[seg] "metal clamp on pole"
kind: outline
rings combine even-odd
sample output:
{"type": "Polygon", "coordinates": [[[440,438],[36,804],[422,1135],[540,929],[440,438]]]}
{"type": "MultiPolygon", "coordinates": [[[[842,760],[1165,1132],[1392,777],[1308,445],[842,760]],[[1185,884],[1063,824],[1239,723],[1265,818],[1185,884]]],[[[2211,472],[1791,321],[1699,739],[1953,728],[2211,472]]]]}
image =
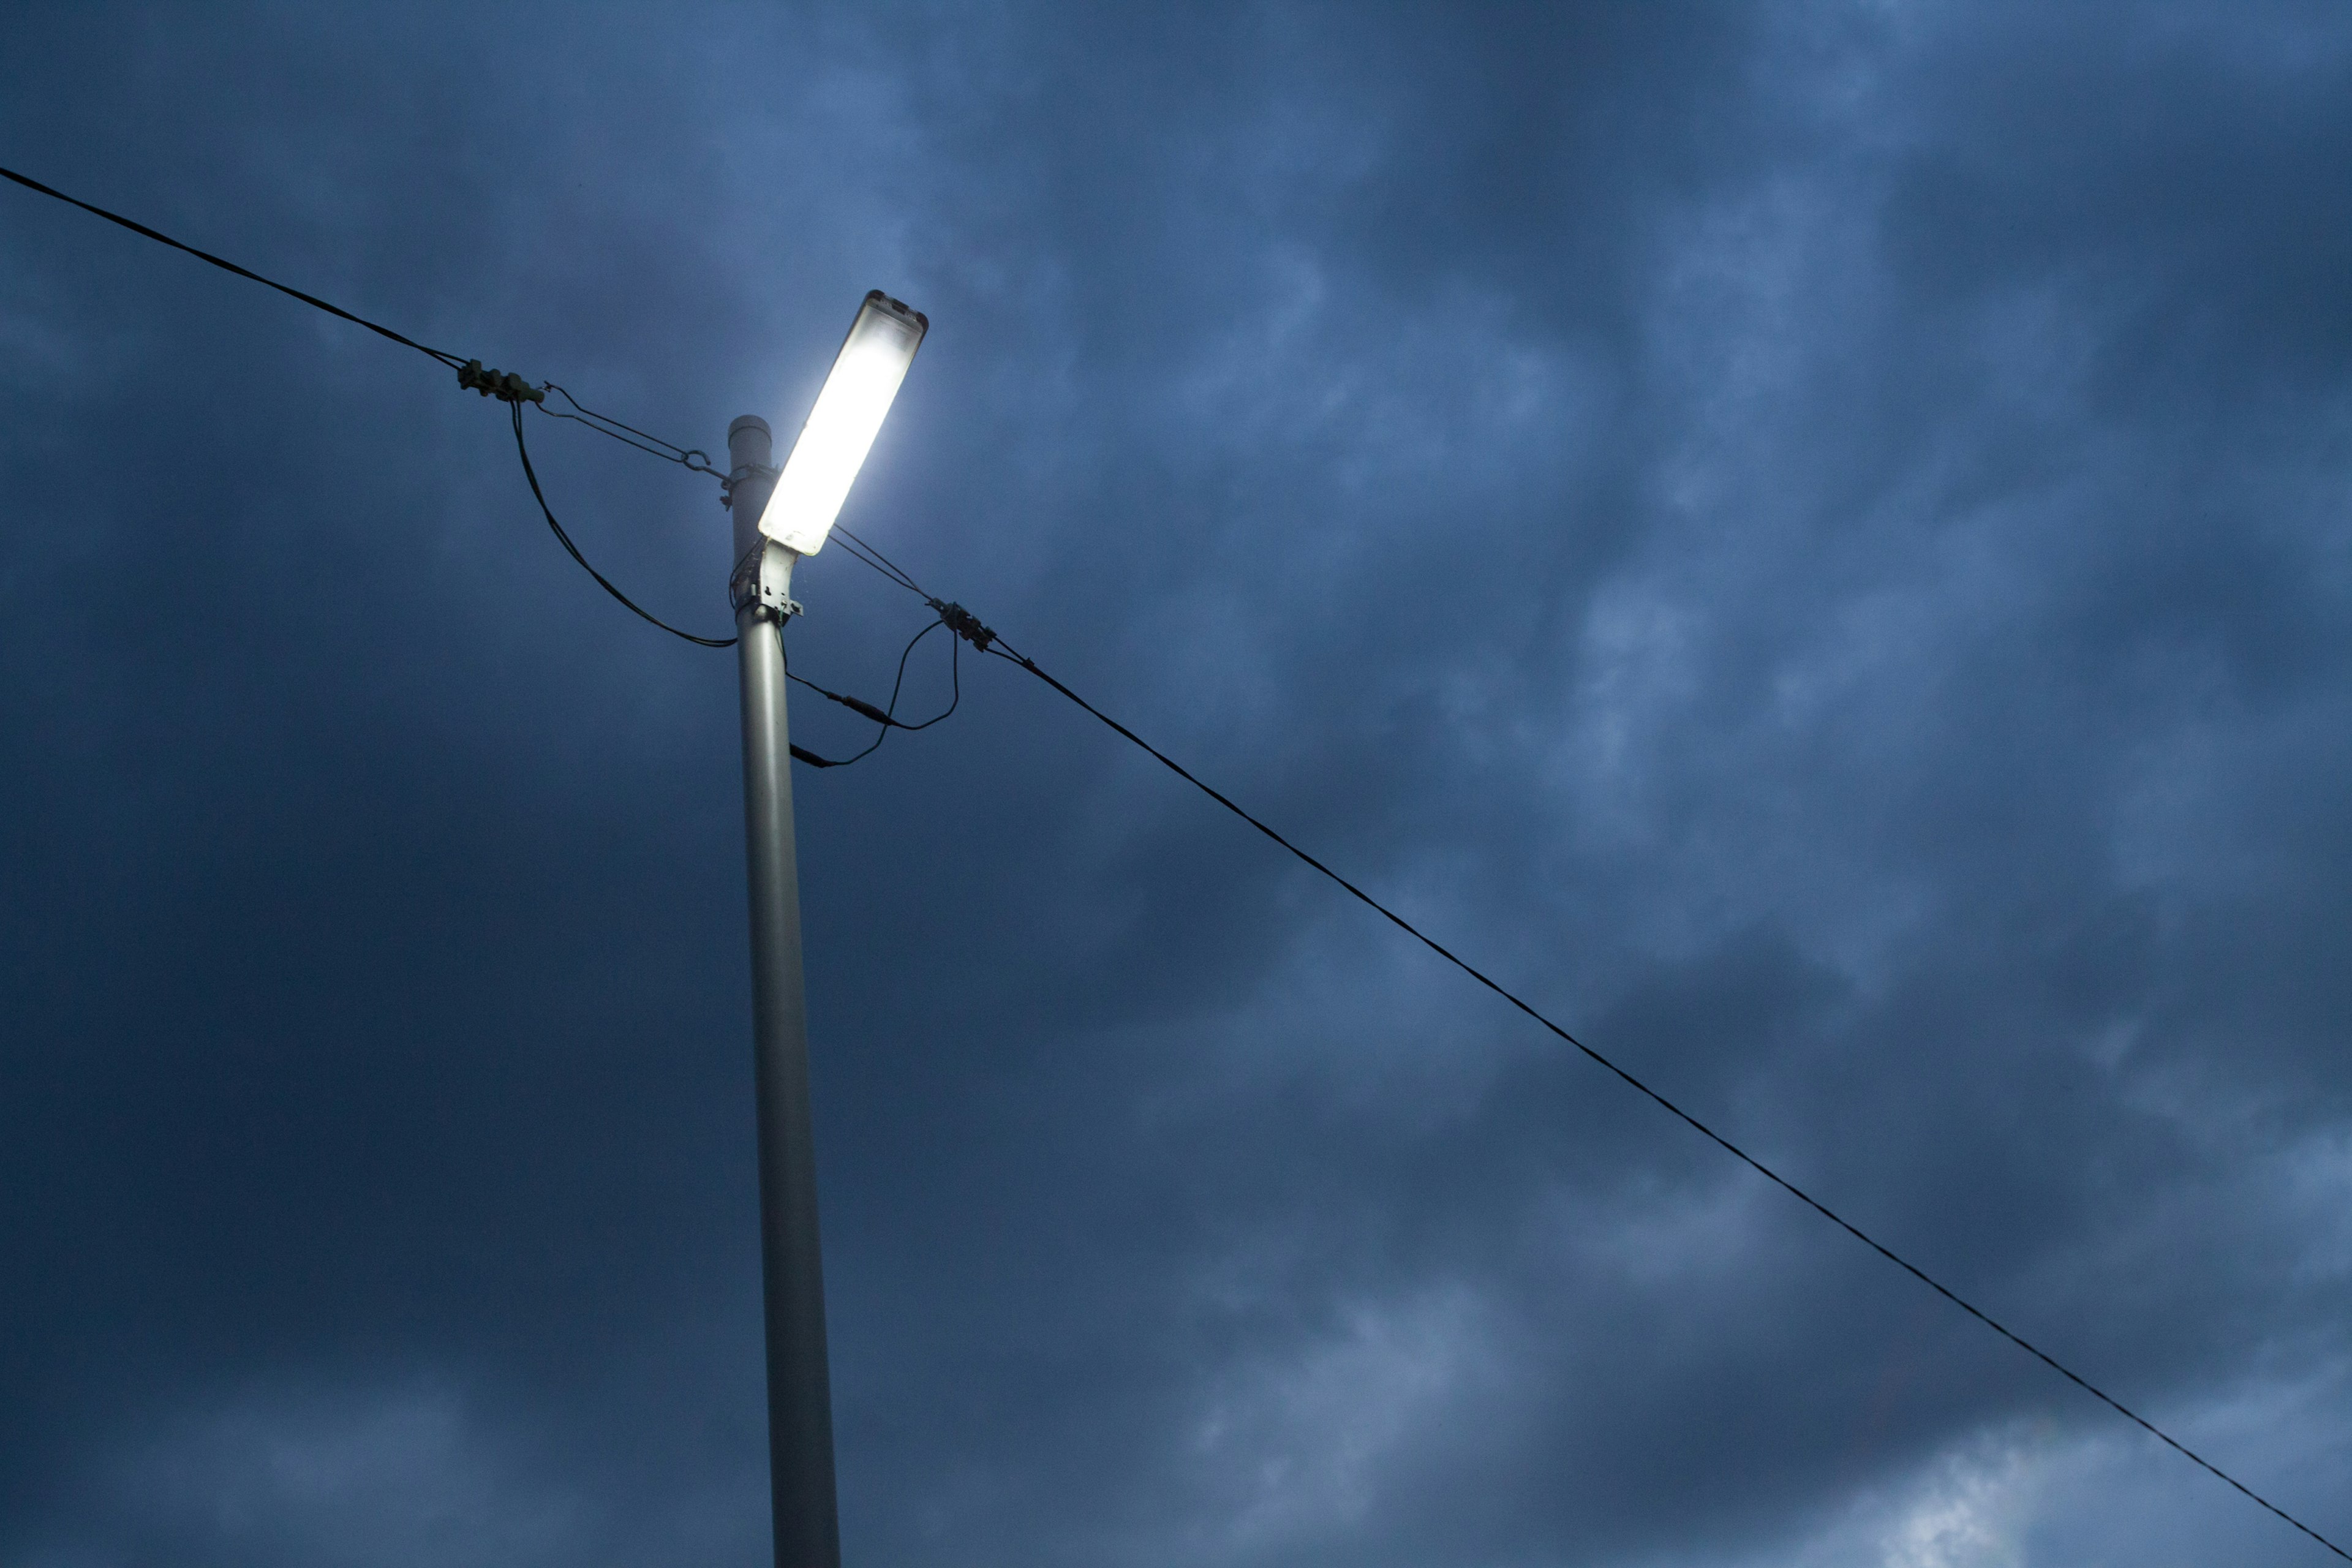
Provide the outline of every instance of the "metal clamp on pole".
{"type": "Polygon", "coordinates": [[[739,612],[752,604],[780,622],[803,613],[802,605],[790,596],[791,574],[800,557],[795,552],[772,540],[763,540],[739,561],[729,584],[730,607],[739,612]]]}

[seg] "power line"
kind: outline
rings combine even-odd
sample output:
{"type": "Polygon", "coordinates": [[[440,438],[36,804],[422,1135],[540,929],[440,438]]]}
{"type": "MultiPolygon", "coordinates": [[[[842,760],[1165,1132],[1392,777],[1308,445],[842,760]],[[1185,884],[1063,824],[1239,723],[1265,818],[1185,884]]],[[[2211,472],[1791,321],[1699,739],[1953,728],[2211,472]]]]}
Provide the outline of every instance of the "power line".
{"type": "MultiPolygon", "coordinates": [[[[2218,1479],[2343,1560],[2352,1561],[2352,1553],[2228,1473],[1823,1203],[1611,1058],[1581,1040],[1538,1009],[1445,946],[1087,700],[957,605],[923,595],[959,637],[1028,672],[1300,861],[1649,1100],[1973,1319],[2218,1479]]],[[[917,594],[924,592],[894,565],[885,574],[917,594]]]]}
{"type": "Polygon", "coordinates": [[[719,649],[735,645],[737,638],[712,639],[687,632],[646,612],[589,563],[553,514],[538,480],[525,442],[520,412],[523,402],[533,402],[555,417],[573,419],[594,430],[696,471],[715,473],[705,452],[678,447],[579,405],[567,390],[547,384],[577,409],[576,416],[544,409],[544,394],[518,375],[483,370],[479,361],[465,361],[304,291],[281,283],[131,219],[66,194],[22,174],[0,166],[0,177],[76,207],[234,274],[263,285],[422,353],[457,372],[460,386],[509,404],[515,442],[529,485],[550,528],[563,548],[612,597],[651,624],[698,646],[719,649]]]}
{"type": "Polygon", "coordinates": [[[266,277],[220,257],[184,243],[138,222],[66,194],[13,170],[0,167],[0,176],[26,188],[75,206],[140,235],[188,254],[218,268],[260,284],[436,359],[448,368],[460,368],[462,362],[454,354],[425,345],[390,328],[360,316],[317,297],[266,277]]]}
{"type": "Polygon", "coordinates": [[[929,597],[910,576],[845,525],[836,521],[833,531],[842,538],[845,548],[856,558],[899,586],[930,602],[929,597]]]}
{"type": "MultiPolygon", "coordinates": [[[[889,707],[882,711],[792,675],[791,679],[880,722],[875,742],[848,759],[827,760],[792,745],[793,757],[821,768],[846,765],[872,753],[893,729],[920,730],[949,717],[960,703],[960,672],[950,708],[931,720],[910,726],[894,719],[907,660],[916,644],[939,626],[1027,671],[1296,858],[1604,1069],[1890,1263],[2162,1443],[2338,1557],[2352,1563],[2352,1553],[2216,1466],[1806,1192],[1621,1065],[1589,1045],[1256,817],[1008,645],[966,609],[928,595],[909,574],[847,529],[835,525],[853,557],[924,600],[940,617],[915,635],[902,654],[889,707]]],[[[479,362],[466,362],[378,323],[2,166],[0,176],[312,306],[423,353],[460,373],[461,384],[509,402],[517,449],[530,487],[554,536],[574,561],[614,599],[647,622],[688,642],[716,649],[736,645],[737,638],[712,639],[677,628],[639,606],[588,562],[553,514],[532,468],[522,429],[521,403],[534,400],[550,416],[572,419],[644,452],[724,479],[700,449],[682,447],[584,407],[559,385],[544,384],[572,404],[576,415],[548,409],[519,377],[479,376],[479,362]]],[[[959,670],[951,643],[951,673],[959,670]]]]}
{"type": "MultiPolygon", "coordinates": [[[[478,363],[424,344],[394,330],[184,242],[139,222],[67,194],[14,170],[0,166],[0,175],[20,186],[71,205],[236,275],[258,283],[425,354],[460,373],[461,384],[513,404],[515,438],[526,476],[551,530],[567,552],[616,600],[652,624],[691,642],[714,648],[734,646],[737,638],[710,639],[680,630],[645,611],[588,563],[551,512],[533,470],[521,431],[520,400],[496,387],[497,373],[480,378],[478,363]]],[[[702,449],[682,447],[583,405],[567,389],[551,381],[541,386],[563,397],[574,412],[548,409],[542,396],[531,400],[550,417],[567,419],[646,453],[726,481],[702,449]]],[[[852,552],[878,572],[919,593],[910,579],[870,547],[851,536],[852,552]]]]}

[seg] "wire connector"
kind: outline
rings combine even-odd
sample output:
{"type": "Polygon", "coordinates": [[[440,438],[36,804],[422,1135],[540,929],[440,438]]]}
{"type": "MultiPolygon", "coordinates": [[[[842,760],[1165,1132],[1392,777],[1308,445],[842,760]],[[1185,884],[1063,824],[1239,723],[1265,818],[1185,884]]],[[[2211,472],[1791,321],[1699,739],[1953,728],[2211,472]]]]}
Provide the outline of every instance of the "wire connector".
{"type": "Polygon", "coordinates": [[[460,389],[473,390],[486,397],[494,396],[502,401],[516,404],[527,401],[544,405],[545,390],[533,386],[516,373],[485,369],[479,359],[467,361],[457,370],[460,389]]]}
{"type": "Polygon", "coordinates": [[[979,651],[987,652],[996,635],[971,612],[955,603],[927,598],[927,603],[937,612],[941,622],[956,636],[971,643],[979,651]]]}

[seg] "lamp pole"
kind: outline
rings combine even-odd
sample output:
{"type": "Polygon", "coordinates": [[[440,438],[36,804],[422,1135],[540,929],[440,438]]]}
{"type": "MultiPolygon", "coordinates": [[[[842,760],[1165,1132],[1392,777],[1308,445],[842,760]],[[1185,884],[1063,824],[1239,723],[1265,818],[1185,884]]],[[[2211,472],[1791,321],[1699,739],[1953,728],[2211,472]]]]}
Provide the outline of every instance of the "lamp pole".
{"type": "Polygon", "coordinates": [[[772,1500],[775,1568],[839,1568],[840,1554],[812,1114],[785,676],[780,636],[782,621],[797,608],[787,596],[794,552],[761,534],[759,525],[776,481],[769,425],[747,415],[729,426],[730,483],[736,567],[730,584],[739,640],[752,970],[753,1025],[772,1500]]]}
{"type": "Polygon", "coordinates": [[[728,584],[737,626],[741,692],[772,1501],[776,1568],[840,1568],[837,1510],[818,1214],[782,625],[800,608],[789,596],[793,566],[821,550],[928,329],[927,317],[878,290],[866,294],[784,466],[773,467],[772,428],[757,416],[738,416],[729,426],[727,498],[732,512],[735,565],[728,584]]]}

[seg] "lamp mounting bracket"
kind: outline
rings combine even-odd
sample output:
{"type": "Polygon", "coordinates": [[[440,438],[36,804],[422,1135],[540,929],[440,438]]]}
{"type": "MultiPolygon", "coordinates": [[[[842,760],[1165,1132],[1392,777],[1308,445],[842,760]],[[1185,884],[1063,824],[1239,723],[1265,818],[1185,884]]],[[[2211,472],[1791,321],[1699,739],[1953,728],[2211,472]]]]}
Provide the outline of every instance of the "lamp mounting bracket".
{"type": "Polygon", "coordinates": [[[773,541],[762,539],[758,546],[745,553],[736,566],[730,582],[730,606],[739,612],[748,605],[757,604],[763,613],[782,622],[803,613],[803,606],[789,595],[792,568],[798,559],[797,553],[773,541]]]}

